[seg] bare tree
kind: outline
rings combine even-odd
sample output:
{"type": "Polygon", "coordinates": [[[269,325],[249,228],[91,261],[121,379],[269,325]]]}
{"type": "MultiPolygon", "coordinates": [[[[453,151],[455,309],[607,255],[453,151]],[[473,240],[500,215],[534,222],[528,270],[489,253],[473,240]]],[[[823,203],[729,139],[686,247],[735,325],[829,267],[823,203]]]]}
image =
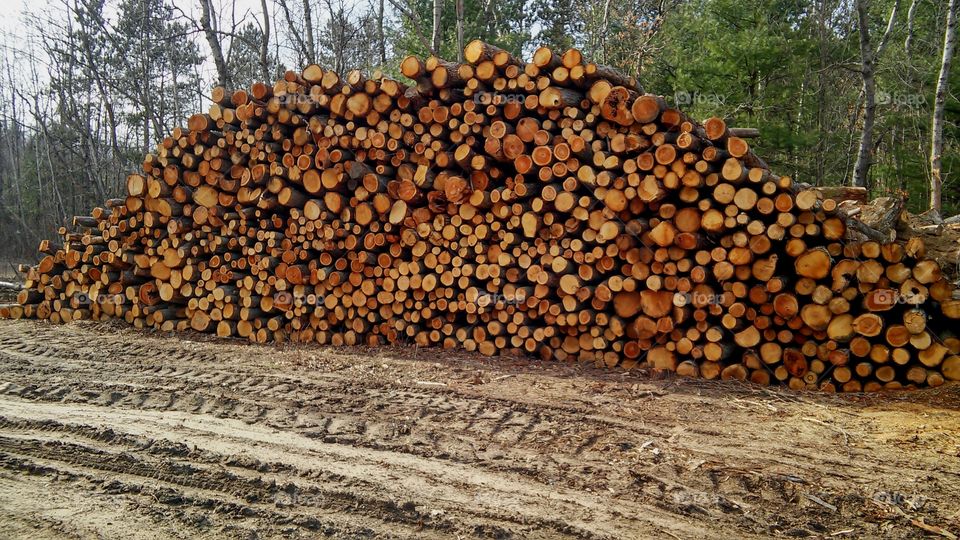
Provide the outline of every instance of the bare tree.
{"type": "Polygon", "coordinates": [[[211,51],[217,73],[217,83],[221,86],[228,87],[230,80],[226,61],[223,52],[218,31],[216,19],[213,13],[212,5],[212,0],[200,0],[202,14],[199,22],[211,51]]]}
{"type": "Polygon", "coordinates": [[[269,81],[271,77],[270,70],[269,48],[270,38],[270,22],[268,9],[266,0],[261,0],[261,6],[263,14],[263,21],[262,38],[260,46],[260,59],[262,80],[265,82],[269,81]]]}
{"type": "Polygon", "coordinates": [[[948,82],[952,58],[956,43],[956,32],[957,0],[950,0],[948,8],[948,15],[945,33],[941,65],[937,84],[931,130],[932,134],[930,159],[931,173],[931,189],[929,205],[931,210],[940,213],[942,208],[942,164],[944,116],[948,82]]]}
{"type": "Polygon", "coordinates": [[[300,60],[308,64],[315,63],[315,59],[312,58],[304,40],[303,33],[296,24],[291,13],[290,9],[285,0],[277,0],[277,3],[283,12],[285,20],[287,24],[288,34],[295,43],[300,60]]]}
{"type": "Polygon", "coordinates": [[[869,28],[868,0],[855,0],[858,20],[861,61],[860,71],[862,79],[862,91],[864,99],[864,110],[863,123],[856,162],[854,170],[853,182],[854,186],[868,187],[869,170],[872,163],[874,148],[873,133],[876,114],[876,80],[875,76],[878,60],[886,46],[892,33],[899,9],[900,0],[895,0],[885,31],[876,47],[872,46],[869,28]]]}
{"type": "Polygon", "coordinates": [[[303,0],[304,19],[305,29],[305,44],[307,52],[307,61],[311,63],[316,62],[317,52],[313,22],[313,18],[310,0],[303,0]]]}
{"type": "Polygon", "coordinates": [[[333,0],[325,0],[328,12],[328,20],[324,34],[325,47],[331,55],[333,70],[342,74],[345,70],[347,49],[349,45],[349,38],[350,14],[342,0],[337,0],[336,6],[333,0]]]}

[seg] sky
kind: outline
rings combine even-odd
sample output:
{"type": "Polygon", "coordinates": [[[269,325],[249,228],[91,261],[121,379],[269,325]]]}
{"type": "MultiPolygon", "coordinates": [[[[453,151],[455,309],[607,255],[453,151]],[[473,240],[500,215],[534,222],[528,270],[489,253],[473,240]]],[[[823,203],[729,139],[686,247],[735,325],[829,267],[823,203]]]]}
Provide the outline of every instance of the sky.
{"type": "MultiPolygon", "coordinates": [[[[70,0],[0,0],[0,8],[4,14],[0,18],[0,43],[8,55],[11,49],[16,49],[15,60],[27,50],[32,49],[34,54],[42,54],[38,47],[30,47],[30,27],[27,23],[29,16],[44,16],[49,13],[65,13],[64,2],[70,0]]],[[[231,17],[229,6],[232,1],[233,5],[233,16],[238,20],[262,19],[261,0],[212,0],[220,15],[222,28],[228,27],[231,17]]],[[[200,70],[209,81],[215,80],[215,67],[209,53],[209,48],[201,33],[195,38],[206,60],[200,70]]],[[[198,19],[200,8],[198,0],[172,0],[171,3],[191,18],[198,19]]],[[[270,12],[272,23],[282,23],[282,14],[270,12]]],[[[268,1],[268,9],[274,10],[278,9],[274,1],[268,1]]],[[[116,0],[107,0],[108,5],[116,0]]]]}

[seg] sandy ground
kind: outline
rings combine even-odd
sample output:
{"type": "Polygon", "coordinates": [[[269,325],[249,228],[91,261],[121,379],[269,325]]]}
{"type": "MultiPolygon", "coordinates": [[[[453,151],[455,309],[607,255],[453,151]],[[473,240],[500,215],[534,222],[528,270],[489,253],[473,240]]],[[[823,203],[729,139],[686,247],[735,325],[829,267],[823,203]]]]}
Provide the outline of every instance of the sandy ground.
{"type": "Polygon", "coordinates": [[[29,321],[0,321],[0,536],[7,538],[752,538],[780,537],[883,538],[950,537],[960,531],[960,386],[915,393],[841,397],[684,380],[651,380],[643,374],[598,370],[584,366],[476,356],[410,348],[340,350],[315,347],[263,347],[193,335],[172,337],[137,331],[118,324],[84,323],[56,326],[29,321]]]}

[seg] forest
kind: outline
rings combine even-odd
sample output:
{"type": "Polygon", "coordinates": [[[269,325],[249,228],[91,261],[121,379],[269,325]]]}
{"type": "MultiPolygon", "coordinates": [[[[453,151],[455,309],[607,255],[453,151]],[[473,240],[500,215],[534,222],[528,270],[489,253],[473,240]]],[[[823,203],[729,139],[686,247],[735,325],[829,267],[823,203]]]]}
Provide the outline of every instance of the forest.
{"type": "Polygon", "coordinates": [[[696,118],[721,117],[731,126],[758,128],[763,135],[752,144],[776,171],[813,185],[855,185],[867,187],[872,196],[908,192],[910,212],[936,211],[945,218],[960,213],[958,139],[960,74],[948,68],[955,40],[956,0],[687,0],[261,0],[177,0],[59,0],[19,20],[3,36],[0,85],[0,256],[6,261],[31,262],[39,239],[52,236],[67,219],[122,193],[124,180],[159,140],[195,112],[209,108],[211,87],[242,88],[313,63],[344,73],[353,69],[400,78],[399,63],[408,54],[462,58],[463,45],[477,37],[526,59],[541,44],[558,50],[579,47],[587,57],[635,76],[646,92],[661,94],[696,118]]]}

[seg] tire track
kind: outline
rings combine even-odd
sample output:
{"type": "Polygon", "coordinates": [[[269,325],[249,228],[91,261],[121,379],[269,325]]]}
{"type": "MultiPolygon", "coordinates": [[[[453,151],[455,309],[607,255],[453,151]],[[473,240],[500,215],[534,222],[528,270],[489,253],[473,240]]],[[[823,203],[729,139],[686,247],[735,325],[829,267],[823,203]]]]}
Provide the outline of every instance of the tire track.
{"type": "MultiPolygon", "coordinates": [[[[21,321],[0,323],[0,474],[22,492],[36,493],[38,488],[23,478],[42,477],[75,496],[85,490],[119,499],[132,519],[176,522],[168,536],[295,537],[374,537],[615,538],[675,535],[685,538],[764,537],[776,534],[817,535],[851,528],[866,536],[881,529],[863,518],[873,511],[869,497],[882,477],[885,489],[908,489],[912,485],[954,494],[960,459],[943,456],[952,434],[960,433],[960,420],[954,413],[942,435],[908,455],[882,445],[898,435],[886,422],[887,414],[867,415],[862,406],[824,396],[814,398],[726,386],[719,393],[709,385],[650,382],[576,366],[472,358],[412,358],[394,350],[372,350],[369,354],[305,347],[254,347],[230,341],[169,339],[97,322],[60,326],[21,321]],[[839,507],[835,515],[808,501],[810,494],[839,507]]],[[[47,513],[34,515],[43,528],[73,535],[47,513]]],[[[932,522],[950,515],[946,508],[932,508],[932,522]]],[[[15,527],[24,525],[8,514],[0,514],[15,527]]]]}

